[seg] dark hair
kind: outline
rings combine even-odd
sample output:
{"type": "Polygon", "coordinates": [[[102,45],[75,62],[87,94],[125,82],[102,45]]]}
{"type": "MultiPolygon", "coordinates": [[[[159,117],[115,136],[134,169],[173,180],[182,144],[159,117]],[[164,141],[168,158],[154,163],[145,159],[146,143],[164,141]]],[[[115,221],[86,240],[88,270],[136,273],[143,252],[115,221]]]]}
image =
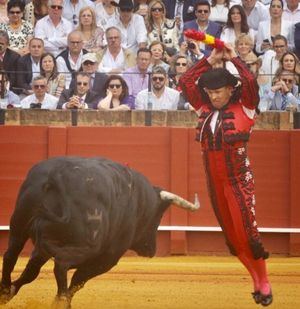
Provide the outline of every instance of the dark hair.
{"type": "MultiPolygon", "coordinates": [[[[213,7],[217,5],[217,0],[211,0],[211,7],[213,7]]],[[[224,6],[228,8],[229,8],[230,2],[230,0],[225,0],[224,6]]]]}
{"type": "MultiPolygon", "coordinates": [[[[278,1],[281,3],[281,7],[283,10],[284,5],[282,0],[277,0],[278,1]]],[[[270,0],[272,1],[270,3],[270,7],[271,9],[272,2],[276,0],[270,0]]]]}
{"type": "Polygon", "coordinates": [[[139,48],[137,52],[137,57],[139,54],[140,53],[145,52],[146,53],[150,53],[151,55],[151,52],[149,48],[141,47],[143,48],[139,48]]]}
{"type": "Polygon", "coordinates": [[[32,37],[29,42],[29,47],[31,45],[32,41],[36,40],[41,42],[44,47],[44,40],[40,38],[36,37],[32,37]]]}
{"type": "Polygon", "coordinates": [[[237,9],[239,12],[241,16],[241,33],[249,33],[249,28],[247,20],[247,17],[244,8],[240,5],[234,5],[229,9],[228,14],[226,25],[227,28],[234,28],[234,27],[231,16],[234,9],[237,9]]]}
{"type": "Polygon", "coordinates": [[[40,59],[40,74],[45,77],[46,77],[46,73],[42,66],[42,62],[45,57],[50,56],[52,58],[54,65],[52,72],[47,82],[50,80],[54,80],[58,75],[57,64],[56,59],[53,54],[52,54],[48,52],[42,55],[40,59]]]}
{"type": "Polygon", "coordinates": [[[194,6],[194,10],[196,13],[198,6],[203,5],[208,6],[210,12],[210,10],[211,6],[209,2],[206,0],[200,0],[196,2],[194,6]]]}
{"type": "Polygon", "coordinates": [[[272,38],[272,41],[273,45],[275,41],[279,40],[283,40],[285,43],[286,46],[288,44],[287,39],[286,37],[280,34],[278,34],[276,35],[272,38]]]}
{"type": "Polygon", "coordinates": [[[0,39],[1,37],[6,39],[7,46],[8,44],[9,46],[9,40],[10,42],[8,34],[5,30],[0,30],[0,39]]]}
{"type": "Polygon", "coordinates": [[[23,11],[24,13],[25,7],[25,2],[21,0],[10,0],[9,2],[8,0],[7,7],[7,12],[10,13],[8,12],[12,9],[11,8],[15,7],[19,7],[22,13],[23,11]]]}
{"type": "Polygon", "coordinates": [[[104,85],[104,88],[103,88],[106,93],[107,90],[109,85],[112,80],[119,80],[122,86],[122,91],[119,99],[120,99],[121,102],[125,97],[127,97],[129,92],[128,91],[128,87],[126,82],[121,76],[117,75],[110,75],[107,79],[104,85]]]}

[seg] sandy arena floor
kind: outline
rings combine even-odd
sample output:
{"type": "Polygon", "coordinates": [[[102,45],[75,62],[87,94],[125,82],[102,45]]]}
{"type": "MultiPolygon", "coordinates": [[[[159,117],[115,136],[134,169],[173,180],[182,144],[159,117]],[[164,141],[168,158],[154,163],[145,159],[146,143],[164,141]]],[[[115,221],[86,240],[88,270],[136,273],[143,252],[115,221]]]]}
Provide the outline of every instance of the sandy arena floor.
{"type": "MultiPolygon", "coordinates": [[[[121,309],[125,308],[136,309],[152,308],[163,309],[167,308],[178,309],[206,308],[211,309],[232,309],[263,308],[254,303],[251,297],[252,286],[249,276],[234,257],[196,257],[178,257],[156,258],[151,259],[132,257],[126,257],[121,260],[118,265],[108,273],[90,280],[82,290],[75,295],[72,304],[73,309],[113,308],[121,309]]],[[[273,309],[300,309],[300,258],[285,258],[271,257],[268,261],[268,267],[274,295],[274,303],[268,308],[273,309]]],[[[22,288],[19,293],[9,304],[0,307],[4,309],[15,308],[45,309],[50,308],[56,292],[55,280],[52,271],[53,263],[49,262],[43,268],[38,278],[32,283],[22,288]]],[[[14,272],[14,276],[18,276],[26,263],[27,259],[21,258],[14,272]]]]}

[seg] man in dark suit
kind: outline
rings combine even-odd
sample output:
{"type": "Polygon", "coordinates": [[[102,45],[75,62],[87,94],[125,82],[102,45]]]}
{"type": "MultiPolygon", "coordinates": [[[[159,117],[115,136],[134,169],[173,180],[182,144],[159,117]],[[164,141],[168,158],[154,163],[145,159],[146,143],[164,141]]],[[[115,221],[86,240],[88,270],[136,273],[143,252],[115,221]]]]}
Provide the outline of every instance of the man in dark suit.
{"type": "MultiPolygon", "coordinates": [[[[222,30],[222,28],[219,24],[215,22],[209,21],[210,11],[210,5],[208,1],[204,0],[199,0],[195,5],[195,11],[196,19],[185,23],[184,25],[183,32],[187,29],[194,29],[199,31],[204,32],[213,36],[219,38],[222,30]]],[[[209,46],[204,44],[205,43],[200,43],[199,46],[201,51],[205,56],[209,56],[212,50],[213,49],[209,46]]],[[[184,38],[182,36],[181,42],[182,42],[184,38]]]]}
{"type": "Polygon", "coordinates": [[[178,16],[180,17],[181,21],[186,22],[195,19],[194,8],[195,4],[198,0],[163,0],[163,2],[166,8],[166,17],[170,19],[173,19],[178,16]]]}
{"type": "Polygon", "coordinates": [[[9,80],[10,86],[10,90],[18,94],[21,91],[18,91],[17,84],[17,73],[16,75],[17,67],[17,63],[20,56],[19,54],[12,50],[8,48],[9,46],[9,38],[7,32],[3,30],[0,30],[0,68],[6,72],[9,80]]]}
{"type": "Polygon", "coordinates": [[[34,77],[40,75],[40,59],[44,51],[44,40],[37,38],[32,38],[29,43],[29,53],[19,58],[18,62],[17,71],[18,69],[17,79],[18,87],[22,89],[22,91],[25,95],[29,95],[33,93],[31,85],[34,77]]]}
{"type": "Polygon", "coordinates": [[[100,97],[97,93],[91,90],[90,85],[90,74],[82,72],[78,72],[76,76],[76,82],[75,89],[65,89],[60,96],[57,108],[62,109],[88,109],[88,108],[92,109],[96,107],[99,103],[100,97]]]}
{"type": "MultiPolygon", "coordinates": [[[[101,98],[106,97],[106,94],[103,88],[104,85],[107,79],[107,75],[104,73],[96,72],[98,65],[97,57],[95,53],[87,53],[82,56],[81,68],[78,70],[89,74],[90,74],[90,82],[91,90],[92,90],[97,93],[101,98]]],[[[75,87],[75,78],[73,78],[70,85],[70,89],[74,89],[75,87]]]]}

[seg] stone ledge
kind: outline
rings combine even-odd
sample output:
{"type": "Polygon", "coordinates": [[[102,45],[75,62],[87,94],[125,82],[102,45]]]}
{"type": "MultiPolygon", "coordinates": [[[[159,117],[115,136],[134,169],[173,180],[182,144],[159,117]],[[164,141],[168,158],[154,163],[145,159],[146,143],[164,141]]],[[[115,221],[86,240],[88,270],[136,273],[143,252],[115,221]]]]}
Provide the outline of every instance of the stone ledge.
{"type": "MultiPolygon", "coordinates": [[[[53,110],[55,111],[28,109],[24,110],[16,109],[10,109],[8,110],[1,110],[0,116],[0,124],[9,125],[17,125],[72,126],[113,126],[117,127],[124,126],[142,126],[165,127],[171,126],[176,127],[196,127],[197,121],[197,116],[194,112],[188,111],[143,111],[139,110],[127,111],[110,111],[88,110],[53,110]]],[[[292,113],[288,112],[269,111],[262,113],[258,116],[254,129],[277,130],[288,130],[293,129],[293,124],[294,118],[292,113]]]]}

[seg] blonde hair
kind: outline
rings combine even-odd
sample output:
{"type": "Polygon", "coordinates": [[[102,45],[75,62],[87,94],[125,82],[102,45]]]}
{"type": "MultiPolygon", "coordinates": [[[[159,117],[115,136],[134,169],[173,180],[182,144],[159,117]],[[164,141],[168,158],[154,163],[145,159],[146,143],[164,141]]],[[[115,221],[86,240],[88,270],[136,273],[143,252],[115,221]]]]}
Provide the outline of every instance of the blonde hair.
{"type": "Polygon", "coordinates": [[[83,31],[83,27],[81,23],[81,16],[85,11],[89,11],[91,13],[92,17],[92,22],[91,27],[92,31],[95,31],[96,27],[97,29],[96,19],[96,15],[94,9],[88,6],[86,6],[82,8],[79,13],[79,24],[76,30],[81,31],[83,31]]]}
{"type": "Polygon", "coordinates": [[[254,47],[254,42],[251,36],[247,34],[243,33],[241,34],[236,38],[235,43],[235,49],[237,49],[237,48],[240,43],[249,43],[247,44],[251,47],[251,51],[254,47]]]}
{"type": "Polygon", "coordinates": [[[154,22],[152,16],[152,9],[154,5],[159,4],[162,6],[163,10],[163,19],[165,19],[166,9],[164,3],[160,0],[153,0],[149,3],[148,7],[148,11],[146,16],[145,17],[145,23],[148,33],[152,32],[154,28],[153,23],[154,25],[154,22]]]}

